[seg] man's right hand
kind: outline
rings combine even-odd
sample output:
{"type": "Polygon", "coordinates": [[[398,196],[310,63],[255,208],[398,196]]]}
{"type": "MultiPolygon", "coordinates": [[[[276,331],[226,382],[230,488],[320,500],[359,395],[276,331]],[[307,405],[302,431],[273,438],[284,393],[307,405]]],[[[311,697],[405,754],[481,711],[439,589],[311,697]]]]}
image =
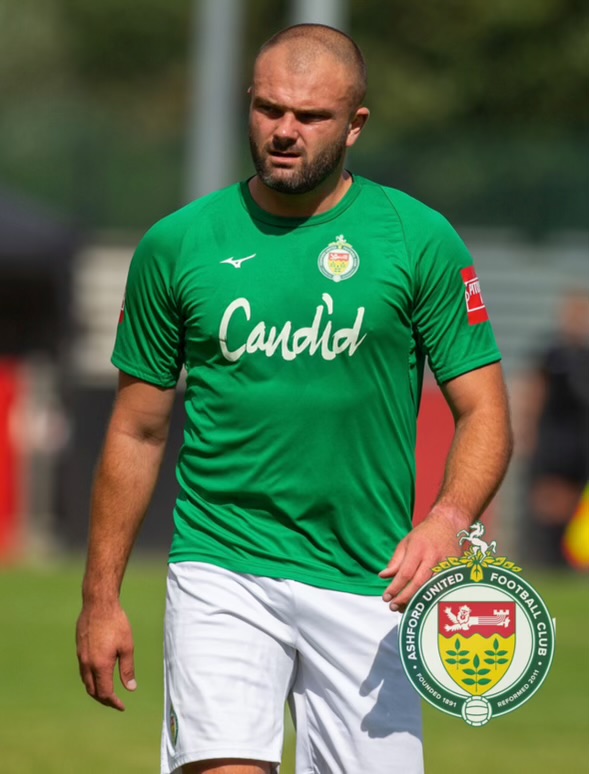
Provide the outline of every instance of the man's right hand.
{"type": "Polygon", "coordinates": [[[85,604],[78,619],[76,631],[77,652],[81,677],[90,696],[99,702],[120,711],[125,711],[125,706],[114,692],[114,671],[118,660],[121,682],[127,690],[133,691],[137,688],[134,671],[134,648],[132,630],[128,619],[123,609],[118,605],[108,608],[85,604]]]}

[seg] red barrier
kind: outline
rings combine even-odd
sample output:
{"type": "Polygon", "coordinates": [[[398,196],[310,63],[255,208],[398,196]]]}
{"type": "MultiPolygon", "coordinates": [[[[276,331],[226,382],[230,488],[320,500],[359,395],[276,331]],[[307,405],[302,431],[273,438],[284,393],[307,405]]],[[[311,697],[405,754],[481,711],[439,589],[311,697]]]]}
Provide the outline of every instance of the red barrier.
{"type": "Polygon", "coordinates": [[[416,499],[414,514],[414,523],[419,523],[428,513],[439,491],[443,478],[446,457],[450,447],[454,431],[453,417],[440,390],[434,382],[424,384],[418,420],[418,429],[416,453],[417,466],[416,499]]]}
{"type": "Polygon", "coordinates": [[[19,364],[14,361],[0,361],[0,560],[12,557],[20,547],[22,536],[22,460],[15,431],[16,425],[16,412],[22,397],[24,385],[19,364]]]}
{"type": "MultiPolygon", "coordinates": [[[[433,381],[424,385],[418,423],[418,431],[416,451],[417,470],[416,491],[416,503],[414,513],[414,523],[418,523],[426,516],[439,492],[443,478],[446,458],[454,435],[454,421],[450,410],[440,390],[433,381]]],[[[493,521],[493,504],[491,504],[483,516],[485,524],[489,529],[493,521]]]]}

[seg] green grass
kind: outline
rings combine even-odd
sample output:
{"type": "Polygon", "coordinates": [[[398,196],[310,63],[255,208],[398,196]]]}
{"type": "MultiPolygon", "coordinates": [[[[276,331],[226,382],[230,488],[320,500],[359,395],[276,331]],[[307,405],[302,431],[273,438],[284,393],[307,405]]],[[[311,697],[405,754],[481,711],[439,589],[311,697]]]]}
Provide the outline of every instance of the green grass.
{"type": "MultiPolygon", "coordinates": [[[[0,569],[0,771],[4,774],[105,774],[157,774],[161,712],[162,654],[161,631],[164,602],[165,559],[135,560],[129,569],[124,590],[124,603],[134,625],[138,692],[125,695],[127,710],[123,715],[98,705],[87,697],[78,676],[75,655],[74,628],[80,602],[81,565],[77,563],[37,568],[0,569]]],[[[426,774],[523,774],[529,772],[552,774],[581,774],[588,771],[589,751],[589,598],[586,578],[570,575],[526,576],[538,589],[557,621],[557,645],[553,669],[537,694],[521,708],[477,730],[426,705],[425,709],[426,774]]],[[[281,774],[292,774],[292,741],[290,737],[281,774]]]]}

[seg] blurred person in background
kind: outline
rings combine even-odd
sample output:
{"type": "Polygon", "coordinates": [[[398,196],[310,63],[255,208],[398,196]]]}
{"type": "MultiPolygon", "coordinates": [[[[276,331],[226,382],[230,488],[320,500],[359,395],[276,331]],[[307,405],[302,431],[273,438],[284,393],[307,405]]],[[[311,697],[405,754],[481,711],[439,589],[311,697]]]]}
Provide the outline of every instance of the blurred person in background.
{"type": "Polygon", "coordinates": [[[567,563],[562,547],[564,533],[579,504],[582,492],[589,479],[589,290],[573,289],[564,294],[560,306],[557,330],[548,337],[548,343],[535,355],[533,368],[525,382],[521,398],[521,452],[525,459],[526,474],[525,511],[520,548],[523,558],[533,563],[553,567],[564,567],[567,563]]]}
{"type": "Polygon", "coordinates": [[[185,440],[176,466],[180,489],[174,513],[175,532],[170,553],[165,628],[165,706],[161,769],[164,774],[271,774],[281,759],[285,700],[290,700],[297,731],[297,771],[306,774],[420,774],[423,770],[420,698],[406,679],[398,653],[398,626],[402,610],[442,559],[458,551],[457,533],[480,516],[501,482],[509,460],[511,440],[507,400],[500,359],[469,251],[444,217],[406,195],[349,173],[344,166],[347,149],[356,143],[368,119],[365,62],[351,38],[324,25],[298,25],[278,33],[263,46],[255,62],[250,108],[250,143],[256,174],[250,179],[200,199],[159,222],[142,239],[131,264],[112,362],[120,369],[119,389],[94,487],[88,556],[77,636],[80,672],[89,695],[109,707],[125,709],[112,684],[117,661],[124,688],[135,691],[132,632],[119,598],[125,568],[159,473],[180,368],[187,369],[185,440]],[[425,520],[413,528],[416,422],[426,356],[454,413],[456,431],[441,491],[425,520]]]}

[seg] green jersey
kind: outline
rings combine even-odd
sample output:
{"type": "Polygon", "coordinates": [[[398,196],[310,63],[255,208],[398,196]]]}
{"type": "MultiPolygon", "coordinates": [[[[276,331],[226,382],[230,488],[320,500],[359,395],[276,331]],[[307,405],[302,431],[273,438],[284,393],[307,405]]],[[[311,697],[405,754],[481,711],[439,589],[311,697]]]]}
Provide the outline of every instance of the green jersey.
{"type": "Polygon", "coordinates": [[[324,214],[302,219],[276,217],[256,206],[245,182],[201,198],[157,223],[143,238],[132,260],[112,362],[123,372],[167,389],[176,385],[182,367],[186,368],[186,427],[176,470],[180,489],[174,512],[175,529],[169,561],[202,561],[243,573],[291,579],[322,587],[363,594],[380,594],[387,583],[376,576],[411,527],[414,502],[416,425],[425,360],[440,384],[500,359],[470,255],[457,234],[441,215],[399,191],[357,177],[339,205],[324,214]]]}

